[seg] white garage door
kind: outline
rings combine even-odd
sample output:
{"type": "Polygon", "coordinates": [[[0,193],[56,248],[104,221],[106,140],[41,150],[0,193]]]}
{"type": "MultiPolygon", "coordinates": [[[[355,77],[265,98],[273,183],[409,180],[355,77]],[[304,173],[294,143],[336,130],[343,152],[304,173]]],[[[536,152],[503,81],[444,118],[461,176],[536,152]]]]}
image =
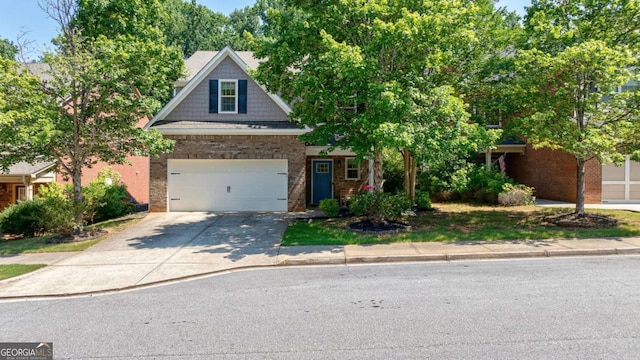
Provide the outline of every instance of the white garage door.
{"type": "Polygon", "coordinates": [[[628,156],[625,162],[622,166],[618,167],[613,164],[606,164],[602,165],[602,198],[603,202],[640,202],[640,162],[631,161],[628,156]]]}
{"type": "Polygon", "coordinates": [[[287,211],[288,178],[287,173],[287,160],[168,160],[168,185],[169,211],[287,211]]]}

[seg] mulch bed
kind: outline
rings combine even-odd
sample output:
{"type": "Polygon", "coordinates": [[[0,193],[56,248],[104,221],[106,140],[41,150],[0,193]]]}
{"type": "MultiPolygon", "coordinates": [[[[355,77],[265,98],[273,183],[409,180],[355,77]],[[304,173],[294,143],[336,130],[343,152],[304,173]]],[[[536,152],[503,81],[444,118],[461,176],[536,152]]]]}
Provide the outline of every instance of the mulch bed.
{"type": "Polygon", "coordinates": [[[395,233],[412,230],[410,225],[394,222],[385,222],[379,225],[375,225],[367,220],[366,220],[348,224],[347,227],[350,230],[361,232],[374,233],[378,234],[395,233]]]}
{"type": "Polygon", "coordinates": [[[59,236],[53,237],[46,240],[47,244],[72,243],[95,239],[109,232],[105,230],[93,228],[94,229],[86,230],[79,234],[75,234],[59,236]]]}
{"type": "Polygon", "coordinates": [[[585,214],[581,215],[574,213],[564,213],[566,214],[551,215],[543,218],[544,223],[561,227],[580,228],[600,228],[615,227],[619,224],[617,220],[608,216],[592,214],[585,214]]]}

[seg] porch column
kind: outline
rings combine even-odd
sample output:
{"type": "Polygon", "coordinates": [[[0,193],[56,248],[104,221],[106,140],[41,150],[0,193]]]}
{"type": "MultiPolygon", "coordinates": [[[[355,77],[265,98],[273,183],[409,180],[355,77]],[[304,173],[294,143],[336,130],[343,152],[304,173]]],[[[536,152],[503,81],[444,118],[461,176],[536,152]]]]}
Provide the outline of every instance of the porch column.
{"type": "Polygon", "coordinates": [[[368,182],[369,186],[374,187],[374,162],[373,160],[369,160],[369,177],[368,182]]]}
{"type": "Polygon", "coordinates": [[[30,177],[27,177],[23,175],[22,178],[22,182],[25,187],[25,195],[27,200],[33,200],[33,185],[30,177]]]}
{"type": "Polygon", "coordinates": [[[485,156],[486,170],[490,171],[491,169],[492,162],[491,160],[491,156],[492,154],[491,149],[489,149],[485,152],[485,156]]]}

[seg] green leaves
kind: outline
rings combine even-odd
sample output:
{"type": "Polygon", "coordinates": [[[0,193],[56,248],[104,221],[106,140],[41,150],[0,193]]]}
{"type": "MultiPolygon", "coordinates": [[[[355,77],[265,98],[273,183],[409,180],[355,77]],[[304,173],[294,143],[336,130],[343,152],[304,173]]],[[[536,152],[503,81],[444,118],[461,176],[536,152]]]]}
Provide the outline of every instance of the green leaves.
{"type": "Polygon", "coordinates": [[[638,0],[572,0],[566,1],[536,0],[528,11],[525,25],[528,41],[518,53],[516,63],[517,67],[519,96],[524,104],[520,116],[513,122],[517,131],[528,138],[535,148],[546,147],[563,150],[577,158],[579,183],[576,210],[579,214],[584,212],[584,161],[595,157],[601,162],[620,162],[626,154],[635,154],[640,145],[640,108],[638,101],[640,90],[619,93],[618,88],[630,80],[640,78],[637,65],[640,58],[640,9],[638,0]]]}

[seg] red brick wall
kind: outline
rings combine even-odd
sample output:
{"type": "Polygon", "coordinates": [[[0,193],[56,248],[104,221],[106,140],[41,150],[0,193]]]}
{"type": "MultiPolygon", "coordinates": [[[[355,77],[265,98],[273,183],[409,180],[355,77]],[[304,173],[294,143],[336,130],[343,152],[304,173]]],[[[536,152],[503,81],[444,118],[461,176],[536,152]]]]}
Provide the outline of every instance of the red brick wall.
{"type": "Polygon", "coordinates": [[[289,211],[305,211],[305,178],[304,174],[305,156],[305,145],[297,140],[297,136],[259,135],[173,135],[165,137],[176,141],[173,153],[163,155],[158,158],[152,158],[150,164],[150,211],[163,212],[167,211],[167,159],[288,159],[289,211]]]}
{"type": "Polygon", "coordinates": [[[311,172],[312,168],[311,164],[312,160],[333,160],[333,198],[340,200],[340,195],[342,191],[348,191],[350,190],[354,192],[360,191],[368,182],[368,161],[363,161],[359,163],[360,177],[358,180],[347,180],[345,170],[346,163],[345,159],[348,157],[342,156],[329,156],[325,157],[319,156],[308,156],[306,162],[306,169],[305,173],[307,188],[306,193],[308,202],[311,202],[311,172]]]}
{"type": "MultiPolygon", "coordinates": [[[[129,157],[128,159],[133,165],[112,165],[112,168],[121,175],[121,182],[126,185],[128,192],[135,203],[149,203],[149,157],[129,157]]],[[[99,163],[90,168],[83,168],[83,174],[82,181],[83,187],[87,185],[98,177],[98,172],[108,165],[104,163],[99,163]]],[[[64,180],[61,175],[56,174],[57,181],[61,183],[71,183],[71,179],[64,180]]]]}
{"type": "MultiPolygon", "coordinates": [[[[518,182],[535,188],[537,198],[571,202],[576,202],[577,182],[577,165],[574,157],[562,151],[543,149],[534,150],[528,143],[524,155],[516,154],[508,154],[507,159],[508,174],[518,182]]],[[[591,160],[586,164],[585,173],[585,203],[601,203],[601,167],[597,160],[591,160]]]]}

